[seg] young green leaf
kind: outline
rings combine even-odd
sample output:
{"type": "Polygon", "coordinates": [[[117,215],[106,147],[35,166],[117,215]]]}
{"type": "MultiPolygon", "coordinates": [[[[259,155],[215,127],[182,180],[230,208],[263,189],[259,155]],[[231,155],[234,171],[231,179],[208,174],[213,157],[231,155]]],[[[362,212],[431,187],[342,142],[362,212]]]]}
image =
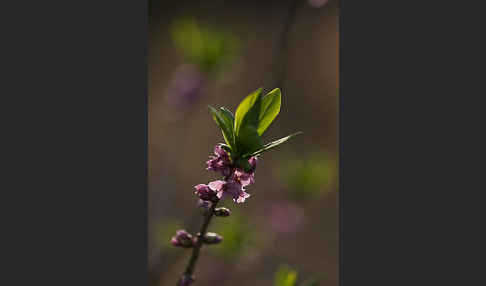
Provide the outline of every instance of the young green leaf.
{"type": "Polygon", "coordinates": [[[224,115],[231,120],[232,124],[233,127],[234,125],[234,121],[235,119],[233,113],[224,107],[220,107],[220,111],[222,115],[224,115]]]}
{"type": "Polygon", "coordinates": [[[253,92],[244,99],[241,102],[237,108],[235,115],[235,122],[234,129],[237,139],[239,136],[241,127],[244,125],[252,125],[256,129],[258,125],[259,115],[261,101],[262,87],[253,92]]]}
{"type": "Polygon", "coordinates": [[[230,145],[236,148],[236,143],[234,131],[234,117],[232,113],[230,111],[223,107],[220,107],[219,113],[224,120],[225,122],[225,127],[226,125],[228,129],[230,134],[230,138],[227,139],[230,140],[231,144],[230,145]]]}
{"type": "Polygon", "coordinates": [[[261,148],[257,150],[243,156],[243,158],[247,158],[258,155],[262,153],[272,149],[282,144],[291,138],[302,133],[303,132],[297,132],[295,133],[285,137],[266,144],[261,148]]]}
{"type": "Polygon", "coordinates": [[[218,126],[219,126],[222,131],[223,136],[226,142],[230,147],[234,147],[234,136],[232,126],[225,118],[225,117],[221,115],[219,111],[210,106],[208,106],[209,109],[212,114],[214,120],[218,126]]]}
{"type": "Polygon", "coordinates": [[[259,135],[255,127],[250,125],[245,125],[240,129],[240,133],[238,136],[236,141],[237,143],[237,149],[239,154],[243,154],[252,153],[263,148],[264,146],[262,139],[259,135]]]}
{"type": "Polygon", "coordinates": [[[232,151],[231,147],[225,144],[221,144],[221,146],[220,144],[221,148],[230,153],[232,152],[232,151]]]}
{"type": "Polygon", "coordinates": [[[241,168],[242,169],[247,172],[249,172],[250,171],[252,167],[250,163],[249,164],[248,159],[239,158],[235,163],[237,167],[241,168]]]}
{"type": "Polygon", "coordinates": [[[259,135],[262,135],[264,132],[278,115],[280,111],[281,101],[281,92],[278,87],[270,92],[262,98],[261,108],[259,114],[258,126],[257,130],[259,135]]]}

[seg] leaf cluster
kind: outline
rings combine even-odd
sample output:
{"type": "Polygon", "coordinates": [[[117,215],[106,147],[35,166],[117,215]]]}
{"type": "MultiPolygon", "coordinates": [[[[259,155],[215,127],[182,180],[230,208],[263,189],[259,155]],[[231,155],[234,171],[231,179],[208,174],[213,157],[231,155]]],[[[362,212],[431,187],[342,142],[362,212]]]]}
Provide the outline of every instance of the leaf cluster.
{"type": "Polygon", "coordinates": [[[261,136],[276,118],[280,111],[281,103],[281,91],[277,88],[264,95],[261,87],[244,98],[238,106],[234,115],[230,110],[223,107],[217,109],[209,105],[209,109],[215,122],[220,127],[224,139],[227,144],[222,146],[230,153],[232,158],[236,160],[236,164],[246,169],[250,168],[248,162],[248,158],[259,155],[276,147],[282,144],[291,138],[302,132],[295,133],[274,141],[264,144],[261,136]]]}

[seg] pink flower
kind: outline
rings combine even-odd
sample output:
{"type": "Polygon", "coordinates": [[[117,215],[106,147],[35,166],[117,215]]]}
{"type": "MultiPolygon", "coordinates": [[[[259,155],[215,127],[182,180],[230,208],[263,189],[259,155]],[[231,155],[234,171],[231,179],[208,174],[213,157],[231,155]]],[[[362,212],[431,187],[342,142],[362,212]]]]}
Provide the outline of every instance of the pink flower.
{"type": "Polygon", "coordinates": [[[244,170],[237,169],[234,174],[234,180],[240,182],[240,184],[244,187],[254,183],[254,173],[249,173],[242,171],[244,170]]]}
{"type": "Polygon", "coordinates": [[[249,185],[254,183],[254,175],[258,159],[256,157],[252,157],[248,160],[249,164],[250,162],[251,168],[248,172],[244,172],[246,171],[240,169],[236,169],[233,177],[236,181],[240,182],[243,187],[245,187],[249,185]]]}
{"type": "Polygon", "coordinates": [[[226,196],[231,196],[234,202],[239,203],[243,203],[246,198],[250,197],[250,194],[246,193],[244,188],[239,182],[232,179],[230,179],[227,181],[218,180],[209,183],[208,185],[210,189],[216,192],[216,196],[220,199],[226,196]]]}
{"type": "Polygon", "coordinates": [[[201,200],[208,201],[209,201],[213,200],[216,194],[216,192],[208,187],[207,185],[203,184],[199,184],[195,186],[196,191],[195,192],[201,200]]]}
{"type": "Polygon", "coordinates": [[[231,170],[230,166],[231,166],[230,156],[219,144],[214,147],[214,154],[217,156],[210,156],[210,160],[206,161],[207,167],[208,165],[207,170],[209,170],[219,172],[224,176],[229,176],[231,170]]]}

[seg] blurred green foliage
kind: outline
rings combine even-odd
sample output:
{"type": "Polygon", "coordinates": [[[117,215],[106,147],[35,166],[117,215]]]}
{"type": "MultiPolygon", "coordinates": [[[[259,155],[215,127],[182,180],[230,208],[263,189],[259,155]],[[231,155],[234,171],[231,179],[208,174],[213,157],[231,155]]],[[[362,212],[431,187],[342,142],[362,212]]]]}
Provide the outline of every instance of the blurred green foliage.
{"type": "Polygon", "coordinates": [[[202,71],[209,72],[217,69],[226,63],[233,60],[236,56],[239,44],[237,38],[230,34],[222,31],[218,31],[205,26],[200,25],[196,20],[189,18],[182,18],[174,21],[170,27],[170,33],[175,46],[178,52],[189,62],[199,67],[202,71]]]}
{"type": "Polygon", "coordinates": [[[255,243],[257,234],[248,222],[246,218],[237,211],[232,210],[231,215],[227,218],[217,218],[213,220],[212,231],[216,232],[224,237],[223,242],[212,247],[211,250],[225,258],[232,259],[242,251],[246,247],[255,243]]]}
{"type": "Polygon", "coordinates": [[[304,158],[299,157],[288,159],[280,163],[279,166],[276,170],[276,176],[283,182],[290,192],[291,196],[295,199],[299,200],[310,199],[325,194],[325,192],[330,190],[332,185],[337,178],[337,167],[336,160],[324,153],[317,153],[304,158]]]}
{"type": "Polygon", "coordinates": [[[296,285],[297,278],[298,274],[296,270],[290,268],[289,266],[285,265],[281,265],[278,269],[275,274],[274,281],[274,286],[292,286],[296,285]]]}
{"type": "MultiPolygon", "coordinates": [[[[297,271],[291,268],[287,265],[281,265],[277,270],[275,274],[274,281],[274,286],[295,286],[297,281],[298,273],[297,271]]],[[[309,279],[305,282],[300,284],[300,285],[305,286],[317,286],[318,284],[318,280],[314,279],[309,279]]]]}

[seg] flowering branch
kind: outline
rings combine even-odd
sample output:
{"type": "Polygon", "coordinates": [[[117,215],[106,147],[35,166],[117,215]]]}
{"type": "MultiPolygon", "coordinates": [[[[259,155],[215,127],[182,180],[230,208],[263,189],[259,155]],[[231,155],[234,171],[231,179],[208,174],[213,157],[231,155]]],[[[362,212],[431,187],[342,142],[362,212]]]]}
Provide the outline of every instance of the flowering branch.
{"type": "Polygon", "coordinates": [[[221,235],[207,231],[208,227],[213,216],[226,217],[230,215],[230,210],[226,208],[216,208],[219,201],[227,197],[231,198],[237,204],[244,203],[246,199],[250,197],[245,188],[254,183],[254,176],[259,156],[263,153],[278,146],[299,133],[296,133],[264,145],[260,137],[280,112],[281,98],[280,89],[275,89],[262,97],[262,89],[260,88],[245,98],[237,108],[235,115],[228,110],[222,107],[218,110],[210,107],[211,112],[216,123],[221,129],[224,138],[227,144],[217,144],[214,149],[214,153],[207,162],[207,170],[218,172],[223,176],[223,180],[213,181],[207,184],[199,184],[195,186],[195,193],[199,199],[199,206],[203,209],[204,221],[200,231],[194,236],[184,230],[178,230],[170,242],[176,247],[192,248],[192,254],[184,273],[178,282],[177,286],[186,286],[191,284],[195,281],[194,272],[201,248],[205,244],[218,244],[224,239],[221,235]]]}

